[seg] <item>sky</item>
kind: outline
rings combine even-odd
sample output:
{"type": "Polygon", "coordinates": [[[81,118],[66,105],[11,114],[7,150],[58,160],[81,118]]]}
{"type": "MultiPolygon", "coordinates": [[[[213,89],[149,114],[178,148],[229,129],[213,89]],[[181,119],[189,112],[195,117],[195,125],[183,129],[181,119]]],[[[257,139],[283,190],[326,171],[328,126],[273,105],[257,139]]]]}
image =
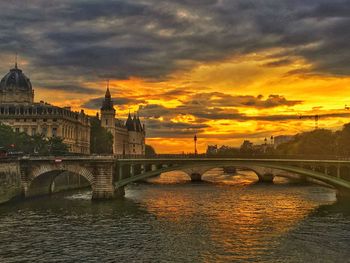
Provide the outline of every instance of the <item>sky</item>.
{"type": "Polygon", "coordinates": [[[169,153],[193,152],[193,136],[197,133],[199,152],[204,152],[207,146],[212,144],[238,146],[246,139],[261,144],[265,137],[294,134],[314,129],[315,124],[312,116],[320,115],[319,127],[335,130],[339,129],[350,120],[350,111],[345,109],[345,105],[350,105],[350,0],[200,0],[73,0],[0,0],[0,74],[4,75],[13,67],[16,52],[19,66],[30,79],[35,90],[35,101],[43,100],[58,106],[70,106],[75,110],[83,109],[92,116],[99,112],[108,79],[118,118],[126,119],[128,112],[137,112],[146,126],[147,140],[158,152],[169,153]]]}

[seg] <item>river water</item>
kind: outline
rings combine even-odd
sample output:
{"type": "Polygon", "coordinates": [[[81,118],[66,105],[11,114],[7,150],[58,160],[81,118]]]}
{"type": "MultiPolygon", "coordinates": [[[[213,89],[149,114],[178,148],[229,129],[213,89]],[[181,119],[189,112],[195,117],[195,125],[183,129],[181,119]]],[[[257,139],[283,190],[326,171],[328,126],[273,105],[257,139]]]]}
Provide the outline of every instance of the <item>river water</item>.
{"type": "Polygon", "coordinates": [[[335,194],[333,190],[313,185],[298,185],[290,183],[284,179],[277,179],[273,185],[256,183],[256,176],[248,172],[241,171],[238,175],[231,176],[223,174],[221,170],[214,170],[205,175],[205,183],[191,183],[184,174],[177,172],[165,174],[146,183],[131,185],[126,190],[125,200],[102,202],[90,202],[91,190],[77,191],[13,203],[0,206],[0,262],[350,262],[350,205],[335,203],[335,194]]]}

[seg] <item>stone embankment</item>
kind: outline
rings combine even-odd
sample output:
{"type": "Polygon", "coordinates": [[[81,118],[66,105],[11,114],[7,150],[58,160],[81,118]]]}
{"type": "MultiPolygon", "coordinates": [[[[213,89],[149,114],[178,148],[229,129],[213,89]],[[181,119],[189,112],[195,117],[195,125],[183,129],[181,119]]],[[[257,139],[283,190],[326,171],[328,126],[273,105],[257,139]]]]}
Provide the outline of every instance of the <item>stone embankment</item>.
{"type": "Polygon", "coordinates": [[[18,162],[17,161],[13,161],[7,160],[9,161],[3,161],[0,165],[0,204],[21,196],[22,191],[21,182],[20,167],[18,162]]]}

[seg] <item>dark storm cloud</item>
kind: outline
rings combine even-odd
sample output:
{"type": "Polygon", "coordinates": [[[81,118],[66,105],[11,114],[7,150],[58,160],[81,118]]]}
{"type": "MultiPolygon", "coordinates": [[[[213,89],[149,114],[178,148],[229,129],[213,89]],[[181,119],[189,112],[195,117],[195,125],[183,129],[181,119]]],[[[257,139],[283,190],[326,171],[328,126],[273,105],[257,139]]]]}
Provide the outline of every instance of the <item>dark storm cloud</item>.
{"type": "MultiPolygon", "coordinates": [[[[131,105],[135,105],[143,103],[145,103],[145,101],[131,98],[114,98],[113,101],[114,105],[118,106],[131,105]]],[[[91,99],[83,104],[82,107],[90,109],[99,109],[101,108],[104,97],[99,97],[101,98],[97,98],[91,99]]]]}
{"type": "Polygon", "coordinates": [[[163,121],[156,119],[145,119],[145,123],[147,131],[147,137],[151,138],[160,137],[169,137],[173,138],[180,137],[186,137],[193,136],[194,133],[199,133],[205,130],[204,129],[210,127],[205,124],[194,124],[181,122],[163,121]]]}
{"type": "MultiPolygon", "coordinates": [[[[307,112],[306,111],[302,120],[298,114],[287,114],[283,115],[281,114],[260,116],[248,115],[235,111],[228,112],[223,109],[204,109],[200,112],[184,114],[181,109],[180,112],[175,109],[168,109],[160,105],[150,105],[150,109],[157,109],[163,113],[163,116],[145,116],[147,113],[151,115],[147,106],[143,108],[149,111],[145,114],[141,108],[140,111],[140,116],[145,118],[142,119],[146,125],[147,133],[148,138],[162,137],[169,138],[187,138],[196,133],[199,134],[201,133],[210,126],[204,123],[212,120],[227,120],[239,122],[252,121],[277,122],[314,120],[314,111],[307,112]],[[197,117],[196,122],[189,123],[185,122],[175,122],[170,119],[178,114],[183,115],[191,115],[197,117]]],[[[235,137],[250,138],[256,138],[265,137],[271,132],[264,130],[256,130],[250,134],[245,133],[240,135],[237,131],[228,132],[227,134],[220,134],[220,138],[229,138],[234,134],[235,137]]],[[[324,111],[318,115],[321,121],[326,119],[335,118],[346,118],[350,117],[350,113],[338,112],[330,112],[324,111]]],[[[209,135],[205,134],[206,139],[211,137],[216,138],[217,135],[209,135]]]]}
{"type": "MultiPolygon", "coordinates": [[[[192,94],[186,101],[182,101],[182,104],[176,107],[172,108],[157,104],[149,104],[145,103],[139,106],[139,112],[140,116],[146,119],[155,119],[169,121],[178,116],[184,116],[184,115],[196,117],[196,123],[200,124],[212,120],[261,121],[266,121],[270,122],[277,121],[283,121],[296,120],[300,119],[300,115],[296,113],[279,114],[271,115],[247,115],[238,110],[245,107],[249,108],[264,109],[286,106],[288,107],[303,103],[301,101],[289,100],[282,96],[278,95],[270,95],[265,98],[262,94],[256,97],[248,95],[244,96],[235,96],[217,92],[210,93],[192,94]]],[[[320,118],[341,118],[350,116],[350,113],[335,111],[324,111],[320,108],[315,108],[310,111],[303,114],[303,119],[313,119],[315,115],[315,110],[320,118]]]]}
{"type": "Polygon", "coordinates": [[[241,96],[243,95],[236,96],[219,92],[213,92],[211,93],[204,93],[196,94],[190,97],[189,101],[183,101],[183,105],[179,107],[193,108],[191,109],[201,108],[204,106],[209,108],[212,107],[248,107],[260,109],[272,108],[276,107],[285,106],[294,106],[302,103],[302,101],[296,100],[288,100],[284,97],[280,95],[270,95],[265,99],[263,95],[253,96],[249,95],[241,96]]]}
{"type": "Polygon", "coordinates": [[[277,67],[287,65],[291,63],[293,61],[290,59],[281,59],[279,60],[275,60],[275,61],[264,64],[265,66],[272,67],[277,67]]]}
{"type": "Polygon", "coordinates": [[[176,1],[164,0],[123,1],[109,0],[49,1],[43,0],[17,1],[0,1],[0,40],[1,53],[12,54],[17,51],[30,61],[30,71],[41,70],[47,73],[46,79],[53,72],[59,71],[65,82],[70,85],[76,76],[87,79],[94,79],[110,77],[126,78],[130,76],[136,76],[152,78],[162,78],[174,70],[185,67],[179,61],[185,59],[192,62],[218,60],[233,54],[243,54],[247,52],[256,52],[264,48],[281,47],[289,48],[269,66],[279,66],[289,62],[284,57],[293,56],[302,56],[314,65],[314,70],[323,73],[345,75],[350,75],[350,54],[348,46],[350,39],[349,1],[303,0],[269,0],[263,1],[241,0],[200,1],[180,0],[176,1]]]}
{"type": "Polygon", "coordinates": [[[139,113],[141,117],[150,118],[158,118],[167,116],[171,115],[175,115],[178,113],[169,108],[167,108],[161,105],[155,104],[149,104],[144,106],[143,105],[139,107],[139,113]]]}
{"type": "Polygon", "coordinates": [[[76,85],[49,85],[45,84],[41,85],[39,84],[41,89],[52,90],[62,91],[71,93],[84,94],[96,94],[101,92],[101,90],[99,89],[87,88],[82,86],[76,85]]]}
{"type": "Polygon", "coordinates": [[[279,95],[269,95],[266,99],[261,95],[256,97],[247,95],[248,96],[234,96],[218,92],[209,93],[192,94],[187,101],[182,101],[182,104],[174,108],[168,108],[162,105],[152,104],[141,105],[139,108],[139,113],[141,117],[150,118],[158,118],[162,117],[168,119],[180,115],[192,115],[199,119],[200,123],[210,120],[232,119],[243,120],[248,120],[249,118],[239,112],[238,108],[245,107],[261,109],[266,109],[284,106],[293,106],[302,103],[302,101],[288,100],[284,97],[279,95]]]}
{"type": "MultiPolygon", "coordinates": [[[[187,101],[182,101],[182,105],[172,108],[157,104],[148,104],[145,102],[139,106],[139,116],[142,117],[146,124],[148,137],[186,137],[191,136],[195,133],[200,133],[210,126],[207,124],[209,121],[226,120],[238,122],[255,121],[269,122],[270,123],[277,122],[281,123],[291,121],[303,121],[308,120],[312,122],[315,118],[316,111],[320,120],[335,118],[348,118],[350,113],[339,111],[329,111],[316,108],[302,113],[303,118],[301,119],[299,114],[289,110],[283,114],[255,115],[248,115],[239,111],[240,108],[245,107],[260,109],[269,109],[274,107],[289,106],[293,106],[302,103],[301,101],[291,101],[280,95],[270,95],[267,97],[260,95],[256,97],[252,96],[234,96],[216,92],[210,93],[194,94],[190,95],[187,101]],[[189,117],[193,116],[196,120],[183,122],[178,120],[185,116],[189,117]]],[[[258,136],[267,132],[256,129],[251,136],[258,136]]],[[[232,131],[232,133],[237,133],[237,131],[232,131]]]]}

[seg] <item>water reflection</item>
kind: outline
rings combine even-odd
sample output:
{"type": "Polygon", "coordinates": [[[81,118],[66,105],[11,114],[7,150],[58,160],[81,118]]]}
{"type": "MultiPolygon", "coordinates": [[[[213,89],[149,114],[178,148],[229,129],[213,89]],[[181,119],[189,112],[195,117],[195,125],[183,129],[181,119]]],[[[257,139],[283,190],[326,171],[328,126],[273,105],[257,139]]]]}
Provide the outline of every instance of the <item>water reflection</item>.
{"type": "MultiPolygon", "coordinates": [[[[148,211],[156,215],[158,219],[179,224],[190,234],[197,231],[193,228],[199,225],[202,232],[200,236],[205,239],[208,246],[215,248],[216,254],[207,253],[208,250],[203,251],[204,260],[209,262],[216,261],[229,261],[233,259],[248,260],[266,254],[284,234],[290,231],[312,212],[318,203],[304,190],[308,187],[300,188],[286,184],[286,179],[280,179],[274,187],[257,184],[257,176],[251,172],[242,172],[233,176],[224,175],[215,170],[207,173],[204,179],[215,184],[186,185],[181,187],[163,188],[162,194],[153,195],[153,190],[143,194],[147,195],[144,205],[148,211]]],[[[176,182],[177,172],[161,176],[158,181],[169,180],[169,176],[176,182]]],[[[328,189],[322,189],[323,193],[330,198],[328,189]]],[[[330,203],[334,201],[334,196],[326,201],[330,203]]],[[[144,203],[135,196],[137,201],[144,203]]]]}
{"type": "Polygon", "coordinates": [[[332,190],[315,186],[300,186],[289,184],[284,178],[273,185],[258,184],[256,175],[249,172],[242,172],[233,176],[225,175],[219,170],[211,170],[205,176],[206,183],[191,183],[187,175],[179,172],[164,174],[157,178],[152,178],[148,184],[137,184],[129,186],[124,200],[108,202],[90,202],[91,192],[86,191],[55,195],[50,198],[42,198],[0,207],[0,262],[19,262],[25,254],[29,262],[48,262],[57,260],[75,262],[123,262],[127,260],[133,262],[297,262],[314,261],[322,251],[324,262],[343,262],[348,250],[350,231],[350,220],[349,211],[339,204],[334,204],[335,196],[332,190]]]}

